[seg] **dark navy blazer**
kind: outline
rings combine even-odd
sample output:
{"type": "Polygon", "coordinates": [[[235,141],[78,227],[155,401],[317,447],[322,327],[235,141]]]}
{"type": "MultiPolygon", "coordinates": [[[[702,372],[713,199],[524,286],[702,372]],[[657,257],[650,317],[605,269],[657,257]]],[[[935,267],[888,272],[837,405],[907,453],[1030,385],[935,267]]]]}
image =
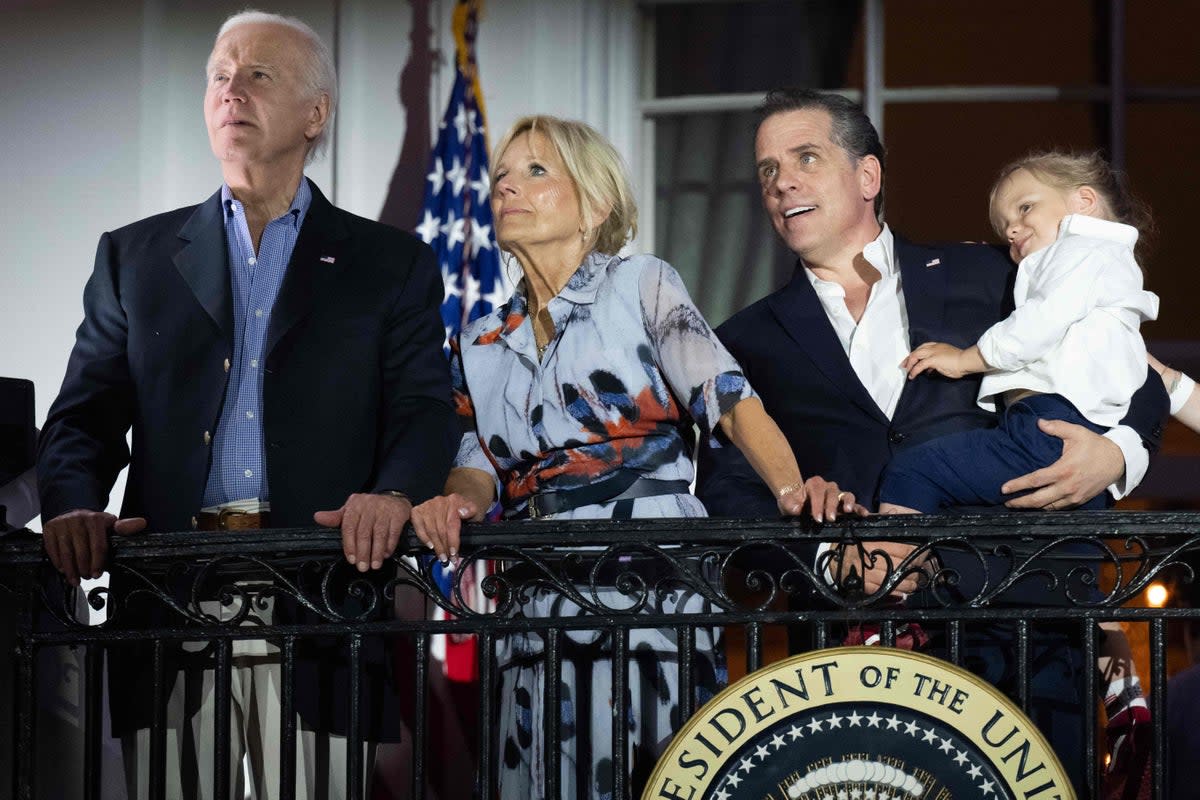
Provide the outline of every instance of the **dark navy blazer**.
{"type": "MultiPolygon", "coordinates": [[[[458,443],[439,310],[443,289],[432,250],[411,235],[336,208],[312,185],[313,198],[274,306],[265,343],[262,419],[274,527],[313,527],[314,511],[339,508],[352,492],[402,490],[418,502],[440,493],[458,443]]],[[[211,458],[209,436],[217,428],[233,346],[232,294],[219,191],[202,204],[151,217],[102,236],[84,299],[84,314],[61,391],[50,412],[39,442],[38,475],[44,519],[75,509],[103,509],[118,471],[131,465],[121,515],[146,517],[151,531],[187,531],[200,507],[211,458]],[[126,432],[132,428],[132,451],[126,446],[126,432]]],[[[317,693],[297,688],[295,703],[305,718],[306,695],[315,706],[317,693]]],[[[114,727],[121,729],[126,709],[114,702],[114,727]]],[[[130,676],[114,675],[114,684],[133,688],[130,676]]],[[[325,720],[320,728],[338,730],[345,723],[325,720]]],[[[381,704],[369,701],[372,721],[381,704]]],[[[129,721],[143,727],[148,716],[129,721]]]]}

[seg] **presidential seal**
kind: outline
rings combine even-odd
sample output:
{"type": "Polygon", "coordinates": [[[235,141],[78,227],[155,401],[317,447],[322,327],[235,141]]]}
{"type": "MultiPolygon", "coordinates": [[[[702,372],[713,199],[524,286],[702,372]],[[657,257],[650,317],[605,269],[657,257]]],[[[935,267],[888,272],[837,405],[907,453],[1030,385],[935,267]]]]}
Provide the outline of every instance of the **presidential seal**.
{"type": "Polygon", "coordinates": [[[911,651],[879,647],[848,647],[816,651],[774,664],[737,681],[700,709],[675,737],[658,763],[642,800],[1034,800],[1066,800],[1075,796],[1062,766],[1037,728],[1008,698],[980,678],[949,663],[911,651]]]}

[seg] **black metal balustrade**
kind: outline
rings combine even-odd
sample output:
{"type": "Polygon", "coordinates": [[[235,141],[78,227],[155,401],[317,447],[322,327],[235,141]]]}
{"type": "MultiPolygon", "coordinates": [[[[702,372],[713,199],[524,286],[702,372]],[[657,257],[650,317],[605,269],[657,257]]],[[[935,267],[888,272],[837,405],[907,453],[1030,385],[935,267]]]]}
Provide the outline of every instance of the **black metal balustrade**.
{"type": "MultiPolygon", "coordinates": [[[[111,558],[112,590],[93,590],[86,602],[108,612],[107,623],[90,626],[76,621],[78,598],[63,586],[44,558],[39,537],[20,532],[0,539],[0,580],[15,615],[12,702],[12,796],[26,800],[39,796],[35,729],[45,718],[37,703],[35,657],[41,649],[72,644],[84,652],[83,783],[78,796],[98,799],[101,771],[101,666],[104,650],[148,642],[156,670],[153,684],[144,687],[157,709],[151,730],[151,797],[161,797],[164,778],[164,666],[168,649],[178,642],[212,641],[217,673],[217,731],[227,731],[230,652],[235,639],[268,639],[281,649],[283,684],[281,798],[293,797],[296,727],[291,711],[297,645],[309,637],[341,637],[351,656],[351,692],[360,692],[361,645],[373,636],[408,641],[415,656],[410,691],[413,737],[412,798],[423,798],[429,771],[429,655],[432,636],[477,632],[480,645],[478,712],[481,720],[476,769],[479,798],[495,797],[496,641],[513,632],[538,632],[547,658],[545,708],[559,705],[557,661],[568,630],[611,631],[615,696],[622,696],[631,628],[674,628],[678,634],[683,720],[694,712],[692,666],[696,628],[743,628],[747,671],[764,666],[764,634],[775,625],[802,631],[813,648],[838,645],[847,622],[878,621],[884,645],[894,643],[898,624],[914,621],[945,634],[949,660],[961,663],[965,634],[978,624],[1010,621],[1020,670],[1014,698],[1028,707],[1030,638],[1046,624],[1077,630],[1087,664],[1095,664],[1100,621],[1119,620],[1149,627],[1154,798],[1164,798],[1167,627],[1200,618],[1200,608],[1129,606],[1155,578],[1190,583],[1189,559],[1200,551],[1200,513],[1094,513],[861,518],[822,526],[809,521],[679,519],[579,522],[534,521],[471,526],[460,549],[466,561],[502,561],[506,569],[485,579],[483,589],[496,601],[494,610],[468,608],[458,590],[446,599],[433,581],[430,561],[400,558],[428,552],[408,533],[394,561],[395,575],[386,581],[365,580],[342,559],[339,533],[326,530],[272,530],[217,534],[169,533],[114,539],[111,558]],[[856,573],[834,587],[802,552],[821,540],[856,545],[879,540],[906,541],[919,547],[874,595],[864,595],[856,573]],[[925,608],[897,608],[885,596],[931,550],[940,555],[925,608]],[[583,609],[579,616],[530,619],[514,612],[534,590],[557,592],[583,609]],[[403,590],[456,613],[454,620],[402,619],[384,613],[403,590]],[[684,589],[708,600],[706,613],[666,615],[652,612],[654,593],[684,589]],[[306,610],[306,621],[251,626],[268,597],[306,610]],[[205,612],[200,602],[215,598],[238,610],[224,622],[205,612]],[[598,586],[620,588],[622,603],[607,606],[596,595],[598,586]],[[147,629],[128,622],[152,608],[162,623],[147,629]],[[1032,588],[1038,605],[1019,604],[1032,588]]],[[[347,721],[351,746],[347,782],[350,798],[363,793],[357,753],[364,726],[353,703],[347,721]]],[[[624,725],[614,725],[615,797],[630,792],[624,725]]],[[[544,796],[558,796],[558,726],[546,724],[543,734],[550,757],[544,796]]],[[[216,797],[229,797],[228,736],[216,735],[216,797]]],[[[1085,704],[1087,763],[1099,764],[1096,704],[1085,704]]],[[[1096,696],[1098,678],[1085,669],[1085,696],[1096,696]]],[[[1094,790],[1100,780],[1099,765],[1090,777],[1094,790]]]]}

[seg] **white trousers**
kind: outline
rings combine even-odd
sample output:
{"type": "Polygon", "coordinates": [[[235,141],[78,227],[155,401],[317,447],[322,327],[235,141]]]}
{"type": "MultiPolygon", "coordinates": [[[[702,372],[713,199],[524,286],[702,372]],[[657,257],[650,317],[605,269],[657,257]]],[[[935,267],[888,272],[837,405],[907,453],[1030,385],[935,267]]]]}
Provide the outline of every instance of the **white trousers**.
{"type": "MultiPolygon", "coordinates": [[[[262,640],[235,640],[233,644],[230,687],[229,773],[233,800],[276,800],[280,795],[280,770],[281,662],[278,648],[262,640]]],[[[214,794],[216,723],[215,670],[195,668],[178,672],[166,708],[166,800],[212,800],[214,794]]],[[[347,795],[347,738],[302,728],[298,717],[296,724],[296,800],[343,800],[347,795]]],[[[149,798],[150,729],[143,729],[121,738],[126,781],[130,800],[149,798]]],[[[375,743],[363,742],[363,797],[368,799],[376,752],[375,743]]],[[[236,612],[236,606],[222,608],[218,603],[203,603],[205,613],[227,618],[236,612]]],[[[185,651],[202,650],[206,643],[184,643],[185,651]]],[[[270,610],[255,615],[270,620],[270,610]]]]}

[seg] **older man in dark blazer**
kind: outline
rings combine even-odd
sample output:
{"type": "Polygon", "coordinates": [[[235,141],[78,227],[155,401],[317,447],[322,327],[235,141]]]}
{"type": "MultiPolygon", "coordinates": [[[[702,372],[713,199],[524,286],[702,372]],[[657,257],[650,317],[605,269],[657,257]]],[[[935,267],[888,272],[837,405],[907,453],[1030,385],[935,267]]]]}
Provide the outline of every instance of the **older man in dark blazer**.
{"type": "MultiPolygon", "coordinates": [[[[756,138],[756,166],[765,208],[778,234],[799,257],[795,276],[785,287],[734,316],[717,330],[787,437],[803,472],[831,479],[871,509],[877,505],[880,476],[895,452],[943,434],[995,425],[995,417],[976,405],[980,376],[951,380],[926,373],[909,382],[899,364],[913,347],[930,340],[966,347],[1011,310],[1015,266],[996,248],[975,244],[920,246],[904,241],[881,222],[885,154],[876,131],[860,108],[843,97],[804,90],[785,90],[768,94],[756,138]]],[[[1063,421],[1042,421],[1042,431],[1064,440],[1063,458],[1055,465],[1010,482],[1005,492],[1033,491],[1010,502],[1013,507],[1056,509],[1074,507],[1106,489],[1118,495],[1136,486],[1148,463],[1147,449],[1157,445],[1168,408],[1161,380],[1151,370],[1125,424],[1104,437],[1063,421]]],[[[775,501],[733,447],[703,450],[697,493],[715,516],[774,516],[775,501]]],[[[1068,647],[1063,658],[1034,676],[1036,715],[1076,778],[1081,778],[1078,685],[1060,676],[1080,667],[1077,649],[1068,647]]],[[[1013,678],[1006,637],[979,648],[981,673],[1002,686],[1013,678]]],[[[1042,585],[1027,580],[1007,596],[1021,603],[1040,602],[1042,585]]],[[[959,590],[970,593],[982,577],[978,565],[964,559],[959,590]]],[[[882,560],[862,571],[870,592],[878,588],[886,567],[882,560]]],[[[913,549],[900,543],[879,543],[899,560],[913,549]]],[[[912,578],[898,587],[904,594],[917,590],[912,578]]],[[[938,554],[947,564],[955,554],[938,554]]]]}
{"type": "MultiPolygon", "coordinates": [[[[84,297],[85,314],[62,388],[42,433],[38,463],[46,550],[70,583],[102,572],[109,532],[328,525],[341,528],[345,558],[361,572],[379,568],[393,551],[413,506],[441,490],[457,442],[440,318],[441,283],[432,252],[412,236],[334,208],[302,171],[326,140],[336,101],[336,78],[329,50],[306,24],[294,19],[247,11],[222,26],[208,63],[204,111],[212,148],[221,163],[224,185],[208,200],[103,234],[84,297]],[[103,512],[115,476],[127,462],[131,467],[120,520],[103,512]]],[[[311,660],[297,667],[296,703],[303,730],[338,734],[345,724],[345,673],[311,660]]],[[[147,706],[123,665],[109,665],[122,696],[113,698],[114,727],[127,731],[148,725],[147,706]]],[[[370,737],[380,736],[391,692],[369,676],[363,711],[370,737]]],[[[269,762],[259,766],[271,794],[278,779],[269,762]]],[[[262,736],[279,735],[264,720],[262,736]]],[[[301,781],[313,765],[299,764],[301,781]]]]}

